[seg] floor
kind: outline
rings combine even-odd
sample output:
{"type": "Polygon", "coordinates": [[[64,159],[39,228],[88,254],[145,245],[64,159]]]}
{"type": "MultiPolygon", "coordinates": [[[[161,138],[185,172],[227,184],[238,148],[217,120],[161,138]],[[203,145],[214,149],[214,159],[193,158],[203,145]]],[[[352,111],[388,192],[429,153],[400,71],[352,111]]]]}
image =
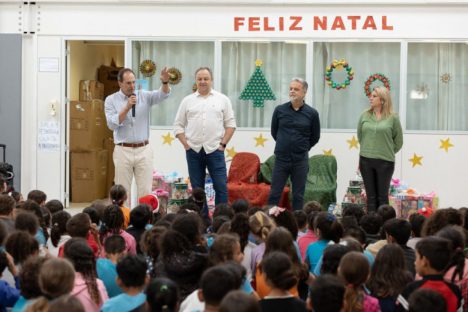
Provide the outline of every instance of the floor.
{"type": "Polygon", "coordinates": [[[83,209],[90,206],[92,204],[90,203],[69,203],[69,207],[65,209],[68,212],[72,215],[74,215],[78,213],[82,212],[83,209]]]}

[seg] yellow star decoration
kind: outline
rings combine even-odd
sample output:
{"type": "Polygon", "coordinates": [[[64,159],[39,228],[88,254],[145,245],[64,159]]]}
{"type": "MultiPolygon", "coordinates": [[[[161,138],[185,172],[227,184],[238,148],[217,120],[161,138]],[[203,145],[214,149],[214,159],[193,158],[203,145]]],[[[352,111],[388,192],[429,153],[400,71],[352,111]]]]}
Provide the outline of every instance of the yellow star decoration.
{"type": "Polygon", "coordinates": [[[256,142],[256,143],[255,147],[260,146],[264,147],[264,142],[268,140],[266,137],[265,139],[261,133],[258,137],[254,137],[254,138],[256,142]]]}
{"type": "Polygon", "coordinates": [[[440,147],[438,148],[443,149],[444,149],[447,153],[449,148],[454,146],[454,145],[450,143],[450,138],[445,139],[447,140],[440,140],[441,144],[440,142],[440,147]]]}
{"type": "Polygon", "coordinates": [[[422,165],[421,161],[423,157],[424,156],[418,156],[414,153],[412,158],[409,159],[410,162],[412,162],[412,166],[413,168],[417,165],[423,166],[422,165]]]}
{"type": "Polygon", "coordinates": [[[234,147],[230,148],[232,149],[227,148],[226,150],[227,156],[232,158],[238,153],[236,152],[234,147]]]}
{"type": "Polygon", "coordinates": [[[175,138],[171,136],[171,133],[169,132],[168,131],[167,135],[162,135],[163,141],[163,145],[165,144],[172,145],[172,142],[175,138]]]}
{"type": "Polygon", "coordinates": [[[323,150],[323,154],[329,156],[333,156],[332,149],[328,149],[330,150],[323,150]]]}
{"type": "Polygon", "coordinates": [[[347,141],[349,145],[349,149],[352,149],[353,147],[357,149],[358,149],[358,140],[355,138],[354,134],[351,140],[347,140],[347,141]]]}
{"type": "Polygon", "coordinates": [[[258,59],[255,61],[256,68],[257,67],[259,67],[263,65],[263,64],[262,60],[258,59]]]}

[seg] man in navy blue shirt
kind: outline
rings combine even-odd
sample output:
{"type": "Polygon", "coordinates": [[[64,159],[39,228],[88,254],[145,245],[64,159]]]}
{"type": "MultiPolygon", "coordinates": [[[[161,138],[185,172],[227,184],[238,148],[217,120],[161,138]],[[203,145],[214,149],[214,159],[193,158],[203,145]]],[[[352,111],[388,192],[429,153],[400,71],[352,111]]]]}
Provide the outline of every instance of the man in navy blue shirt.
{"type": "Polygon", "coordinates": [[[290,102],[277,106],[273,114],[271,126],[271,133],[276,142],[274,153],[276,157],[272,177],[272,183],[268,201],[268,205],[278,205],[284,187],[289,176],[291,177],[293,200],[292,206],[294,210],[302,210],[304,202],[304,195],[306,180],[309,168],[308,165],[308,151],[319,141],[320,135],[320,124],[318,112],[313,108],[305,104],[304,99],[308,89],[308,85],[305,80],[298,78],[293,78],[290,84],[289,91],[290,102]]]}

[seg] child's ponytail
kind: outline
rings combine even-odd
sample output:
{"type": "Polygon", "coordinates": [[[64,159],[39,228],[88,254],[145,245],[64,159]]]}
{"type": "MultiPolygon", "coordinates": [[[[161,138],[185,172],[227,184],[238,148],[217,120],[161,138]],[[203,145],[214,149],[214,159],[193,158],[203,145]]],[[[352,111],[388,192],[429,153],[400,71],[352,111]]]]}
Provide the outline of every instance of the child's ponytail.
{"type": "Polygon", "coordinates": [[[110,199],[112,203],[112,204],[117,205],[120,207],[124,204],[127,199],[127,191],[124,186],[120,185],[121,184],[117,184],[113,186],[112,186],[109,192],[110,199]]]}
{"type": "Polygon", "coordinates": [[[344,297],[343,312],[362,312],[363,310],[363,291],[357,288],[354,285],[350,284],[346,286],[344,297]]]}

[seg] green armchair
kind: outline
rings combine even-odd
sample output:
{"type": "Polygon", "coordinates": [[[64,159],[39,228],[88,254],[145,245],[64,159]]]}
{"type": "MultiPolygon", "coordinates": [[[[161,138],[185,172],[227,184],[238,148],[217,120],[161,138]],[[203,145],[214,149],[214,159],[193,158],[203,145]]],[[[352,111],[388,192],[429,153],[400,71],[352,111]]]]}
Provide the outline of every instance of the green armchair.
{"type": "Polygon", "coordinates": [[[331,203],[336,203],[337,175],[337,165],[336,158],[332,155],[315,155],[309,158],[309,172],[307,177],[306,188],[304,196],[304,203],[313,200],[320,202],[323,210],[327,210],[331,203]]]}

